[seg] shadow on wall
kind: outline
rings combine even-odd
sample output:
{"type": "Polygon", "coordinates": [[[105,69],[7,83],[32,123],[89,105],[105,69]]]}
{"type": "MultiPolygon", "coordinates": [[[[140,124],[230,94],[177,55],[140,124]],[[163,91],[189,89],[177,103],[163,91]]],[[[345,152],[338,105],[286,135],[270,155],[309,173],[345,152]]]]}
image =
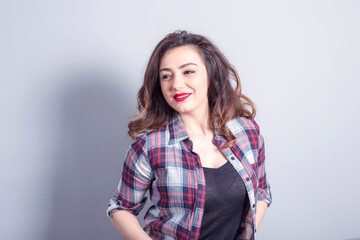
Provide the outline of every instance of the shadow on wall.
{"type": "Polygon", "coordinates": [[[86,239],[90,240],[107,239],[119,239],[119,235],[115,232],[105,214],[108,202],[114,191],[119,179],[125,153],[131,141],[127,136],[127,125],[131,114],[135,112],[136,96],[127,96],[127,86],[123,85],[126,81],[117,80],[98,72],[85,72],[66,78],[67,88],[58,90],[59,101],[58,108],[59,134],[54,158],[55,166],[54,184],[52,188],[52,201],[48,210],[50,219],[47,239],[57,240],[86,239]]]}

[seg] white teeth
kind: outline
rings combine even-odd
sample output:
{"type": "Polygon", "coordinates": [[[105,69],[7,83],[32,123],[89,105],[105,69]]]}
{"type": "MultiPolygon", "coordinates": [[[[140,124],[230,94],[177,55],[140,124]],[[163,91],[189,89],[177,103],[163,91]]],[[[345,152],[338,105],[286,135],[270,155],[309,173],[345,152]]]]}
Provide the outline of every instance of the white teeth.
{"type": "Polygon", "coordinates": [[[189,96],[191,94],[187,94],[187,95],[178,96],[174,97],[178,99],[179,98],[183,98],[189,96]]]}

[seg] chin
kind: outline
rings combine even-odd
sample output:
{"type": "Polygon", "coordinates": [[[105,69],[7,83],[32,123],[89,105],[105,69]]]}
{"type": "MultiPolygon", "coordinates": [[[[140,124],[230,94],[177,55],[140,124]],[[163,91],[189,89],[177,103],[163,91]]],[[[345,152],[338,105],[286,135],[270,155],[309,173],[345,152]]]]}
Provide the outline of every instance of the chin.
{"type": "Polygon", "coordinates": [[[175,107],[171,106],[176,112],[180,114],[185,113],[189,111],[188,109],[183,107],[179,108],[180,107],[175,107]]]}

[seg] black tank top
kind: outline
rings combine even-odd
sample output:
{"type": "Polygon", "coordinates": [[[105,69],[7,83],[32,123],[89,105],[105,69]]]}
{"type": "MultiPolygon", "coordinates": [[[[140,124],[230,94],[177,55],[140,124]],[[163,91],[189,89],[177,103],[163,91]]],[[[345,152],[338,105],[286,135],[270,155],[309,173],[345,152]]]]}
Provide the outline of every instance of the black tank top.
{"type": "Polygon", "coordinates": [[[203,168],[205,176],[206,184],[205,207],[201,227],[199,240],[233,240],[240,225],[243,220],[244,214],[248,207],[249,203],[247,192],[244,184],[241,178],[229,161],[219,168],[203,168]]]}

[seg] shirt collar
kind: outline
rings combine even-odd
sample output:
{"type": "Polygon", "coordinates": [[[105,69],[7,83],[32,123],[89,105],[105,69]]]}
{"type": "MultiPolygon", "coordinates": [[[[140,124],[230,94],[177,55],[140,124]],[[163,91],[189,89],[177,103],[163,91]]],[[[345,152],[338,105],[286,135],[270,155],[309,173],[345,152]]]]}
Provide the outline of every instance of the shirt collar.
{"type": "MultiPolygon", "coordinates": [[[[184,140],[187,139],[191,140],[190,139],[187,133],[183,123],[179,115],[177,114],[173,119],[168,126],[170,135],[169,140],[169,144],[171,145],[184,140]]],[[[215,139],[214,137],[215,142],[218,147],[222,146],[227,143],[227,141],[225,137],[220,131],[216,130],[215,131],[215,139]]]]}
{"type": "Polygon", "coordinates": [[[178,142],[186,139],[189,138],[189,137],[186,131],[183,123],[179,115],[177,114],[173,119],[168,126],[169,126],[169,134],[170,132],[169,144],[174,144],[178,142]]]}

